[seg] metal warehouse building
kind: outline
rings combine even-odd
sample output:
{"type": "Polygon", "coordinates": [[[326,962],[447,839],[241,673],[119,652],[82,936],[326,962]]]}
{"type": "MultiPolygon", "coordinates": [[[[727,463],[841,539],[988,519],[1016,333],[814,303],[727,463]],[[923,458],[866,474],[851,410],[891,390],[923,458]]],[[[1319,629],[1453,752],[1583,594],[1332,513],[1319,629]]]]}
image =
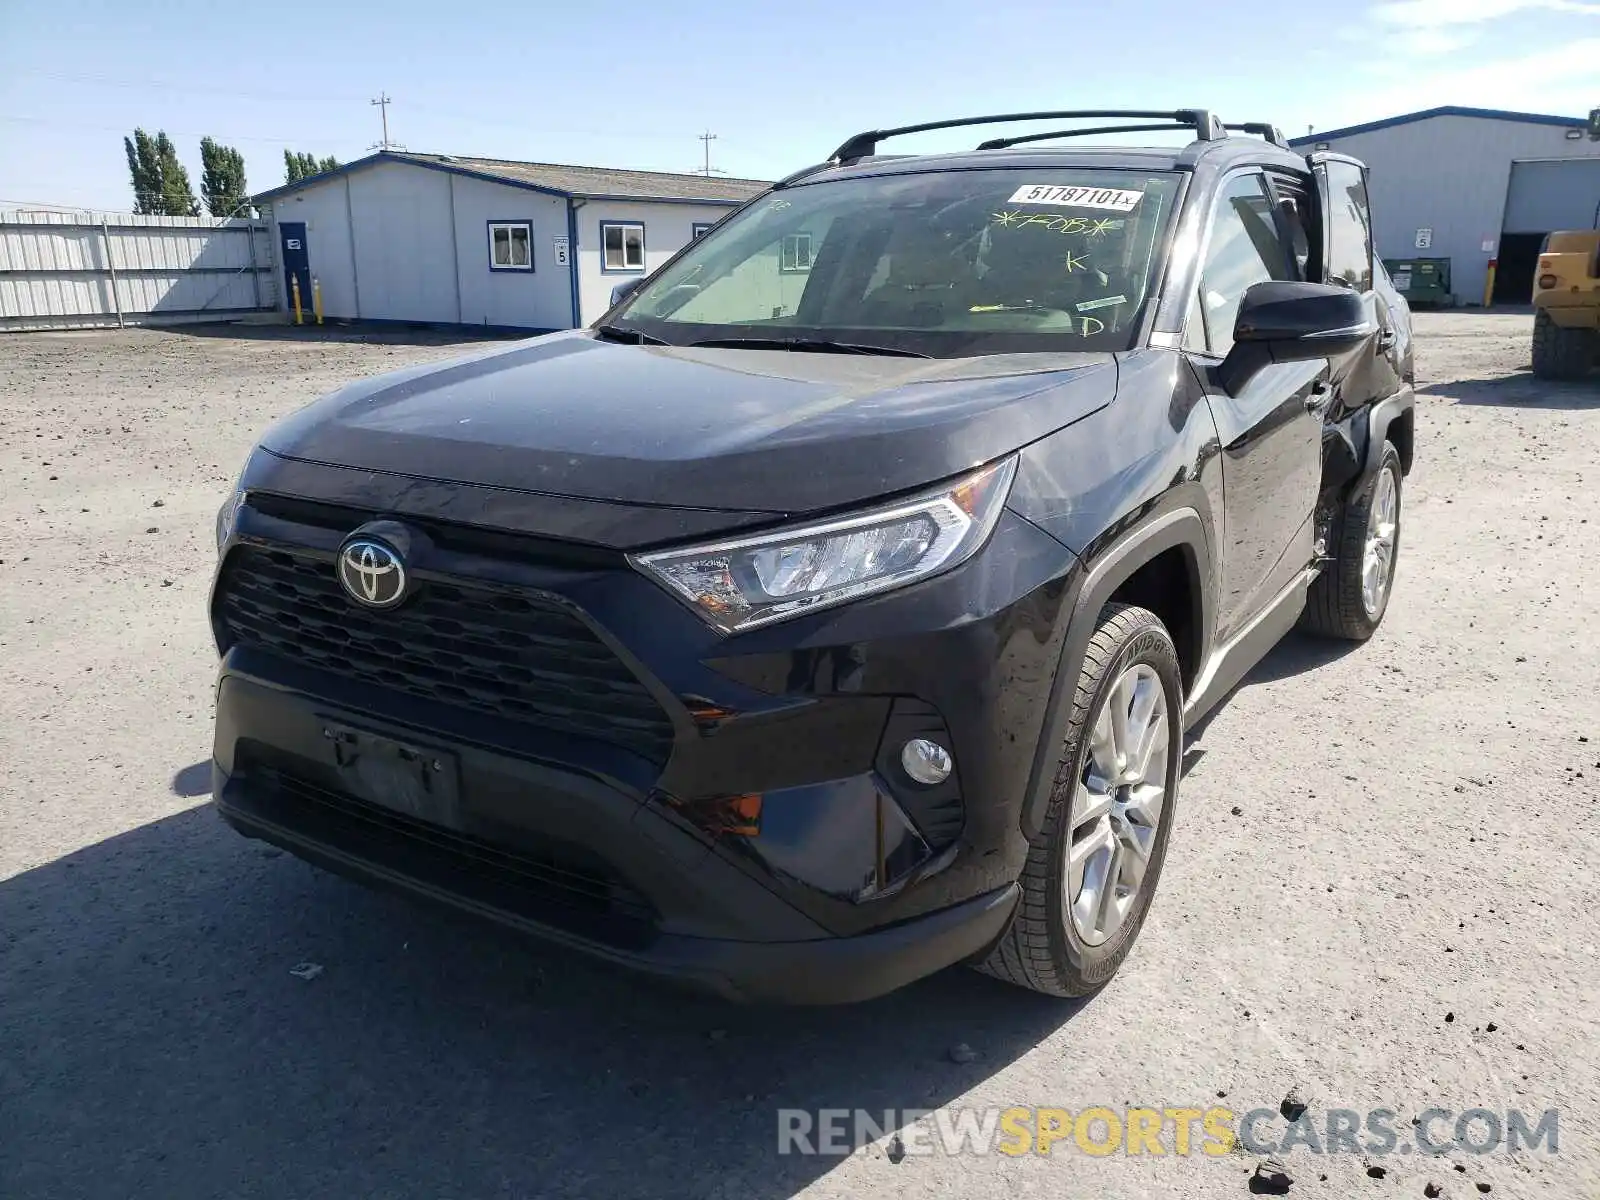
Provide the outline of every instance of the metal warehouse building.
{"type": "Polygon", "coordinates": [[[582,326],[606,311],[613,285],[652,270],[735,206],[769,186],[761,181],[385,151],[256,196],[253,201],[270,217],[283,271],[283,308],[290,308],[296,283],[304,312],[312,312],[312,279],[319,283],[324,314],[332,318],[474,325],[545,330],[582,326]]]}
{"type": "Polygon", "coordinates": [[[1291,144],[1300,149],[1326,148],[1358,157],[1370,167],[1370,196],[1376,246],[1383,259],[1441,258],[1450,260],[1452,304],[1483,304],[1489,262],[1497,259],[1493,302],[1528,303],[1539,245],[1551,230],[1594,228],[1600,213],[1600,144],[1587,138],[1587,119],[1459,107],[1441,107],[1292,139],[1291,144]]]}

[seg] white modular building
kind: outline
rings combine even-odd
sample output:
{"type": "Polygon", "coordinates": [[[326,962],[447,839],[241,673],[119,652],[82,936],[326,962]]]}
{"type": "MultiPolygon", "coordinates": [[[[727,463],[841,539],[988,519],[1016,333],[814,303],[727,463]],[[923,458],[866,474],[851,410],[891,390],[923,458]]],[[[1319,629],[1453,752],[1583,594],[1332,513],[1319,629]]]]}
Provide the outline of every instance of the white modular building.
{"type": "Polygon", "coordinates": [[[290,312],[297,292],[307,321],[312,317],[316,290],[325,318],[548,331],[587,325],[607,309],[614,285],[647,274],[741,203],[769,187],[755,180],[385,151],[260,194],[253,201],[270,220],[283,278],[281,306],[290,312]]]}

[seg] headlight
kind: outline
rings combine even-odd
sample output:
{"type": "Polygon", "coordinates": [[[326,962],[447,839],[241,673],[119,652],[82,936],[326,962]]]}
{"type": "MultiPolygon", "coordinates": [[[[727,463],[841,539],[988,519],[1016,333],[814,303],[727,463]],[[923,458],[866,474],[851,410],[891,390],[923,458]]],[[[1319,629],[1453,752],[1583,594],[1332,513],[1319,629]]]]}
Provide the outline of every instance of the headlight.
{"type": "Polygon", "coordinates": [[[633,556],[631,562],[685,599],[715,625],[726,632],[748,629],[920,580],[965,561],[983,545],[997,521],[1015,473],[1015,457],[991,465],[923,496],[841,519],[712,544],[633,556]]]}
{"type": "Polygon", "coordinates": [[[235,489],[219,510],[216,519],[216,542],[219,556],[232,532],[237,512],[244,498],[244,492],[235,489]]]}
{"type": "Polygon", "coordinates": [[[219,556],[233,530],[238,510],[244,500],[245,494],[242,484],[254,454],[253,450],[242,467],[216,517],[216,542],[219,556]]]}

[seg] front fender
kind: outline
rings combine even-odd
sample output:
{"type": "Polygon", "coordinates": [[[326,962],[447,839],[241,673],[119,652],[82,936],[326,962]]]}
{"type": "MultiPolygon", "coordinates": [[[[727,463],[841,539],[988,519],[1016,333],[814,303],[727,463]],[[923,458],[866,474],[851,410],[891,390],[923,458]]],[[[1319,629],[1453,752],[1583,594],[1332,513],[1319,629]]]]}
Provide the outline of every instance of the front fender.
{"type": "Polygon", "coordinates": [[[1168,550],[1182,548],[1189,573],[1191,592],[1199,611],[1194,614],[1198,638],[1195,661],[1203,663],[1211,656],[1211,634],[1215,621],[1215,590],[1205,582],[1212,578],[1212,553],[1205,523],[1197,509],[1187,506],[1165,509],[1096,552],[1088,565],[1066,617],[1068,624],[1028,782],[1022,812],[1023,831],[1031,840],[1042,830],[1056,774],[1059,753],[1070,717],[1072,695],[1077,685],[1086,651],[1099,621],[1098,614],[1120,586],[1142,566],[1168,550]]]}

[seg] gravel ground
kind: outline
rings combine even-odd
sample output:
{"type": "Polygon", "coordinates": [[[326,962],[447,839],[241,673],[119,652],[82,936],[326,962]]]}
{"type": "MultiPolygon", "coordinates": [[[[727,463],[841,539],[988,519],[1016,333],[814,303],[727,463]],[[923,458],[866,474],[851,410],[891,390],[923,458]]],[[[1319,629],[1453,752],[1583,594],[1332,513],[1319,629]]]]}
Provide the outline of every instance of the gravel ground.
{"type": "MultiPolygon", "coordinates": [[[[1471,1196],[1593,1198],[1600,1183],[1600,648],[1574,618],[1600,603],[1600,384],[1541,386],[1526,373],[1531,319],[1523,315],[1420,314],[1418,450],[1396,593],[1380,636],[1356,651],[1289,638],[1197,735],[1162,888],[1135,953],[1115,982],[1084,1006],[1062,1006],[958,969],[859,1008],[777,1013],[686,997],[320,872],[227,831],[206,805],[214,659],[205,612],[215,508],[261,425],[349,378],[460,351],[460,342],[266,330],[4,335],[0,353],[0,1197],[125,1197],[924,1196],[1237,1196],[1251,1194],[1254,1154],[1093,1157],[1062,1141],[1050,1156],[924,1156],[877,1142],[848,1157],[778,1156],[776,1109],[990,1106],[1270,1108],[1298,1087],[1319,1127],[1326,1109],[1393,1109],[1403,1144],[1423,1109],[1559,1110],[1559,1153],[1282,1154],[1295,1197],[1471,1196]],[[325,968],[312,980],[290,974],[303,961],[325,968]]],[[[1286,1127],[1277,1115],[1256,1128],[1272,1140],[1286,1127]]]]}

